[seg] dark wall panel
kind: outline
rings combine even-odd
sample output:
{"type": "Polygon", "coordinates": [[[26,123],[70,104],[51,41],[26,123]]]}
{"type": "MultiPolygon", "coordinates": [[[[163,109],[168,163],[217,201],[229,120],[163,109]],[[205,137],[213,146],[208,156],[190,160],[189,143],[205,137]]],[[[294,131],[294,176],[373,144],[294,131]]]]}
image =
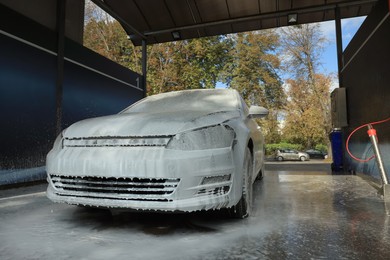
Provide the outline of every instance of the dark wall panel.
{"type": "MultiPolygon", "coordinates": [[[[30,168],[44,165],[46,155],[51,148],[55,138],[56,114],[57,76],[56,33],[0,4],[0,120],[1,124],[0,141],[0,170],[30,168]]],[[[142,80],[140,75],[117,64],[66,38],[65,47],[64,76],[62,98],[62,126],[66,127],[79,120],[87,118],[117,113],[126,107],[142,98],[144,94],[142,89],[136,84],[142,80]]]]}
{"type": "MultiPolygon", "coordinates": [[[[346,88],[347,92],[347,99],[349,123],[349,127],[344,129],[344,134],[345,138],[357,127],[364,124],[385,119],[390,117],[390,68],[389,64],[390,58],[390,18],[386,2],[382,1],[370,16],[368,16],[362,27],[362,31],[358,32],[346,50],[346,66],[342,73],[343,84],[346,88]]],[[[368,157],[373,154],[371,143],[366,132],[368,128],[364,128],[352,137],[350,147],[352,152],[359,157],[368,157]]],[[[381,152],[383,157],[386,170],[390,175],[390,122],[374,126],[377,130],[381,152]]],[[[361,173],[365,173],[379,179],[379,171],[374,159],[368,163],[358,162],[346,155],[346,161],[348,169],[361,173]]]]}
{"type": "Polygon", "coordinates": [[[64,68],[64,80],[63,103],[63,127],[67,127],[72,123],[79,120],[87,118],[117,113],[126,107],[142,98],[143,92],[134,88],[128,83],[118,81],[96,72],[68,61],[66,61],[64,68]]]}
{"type": "Polygon", "coordinates": [[[4,35],[0,33],[0,113],[1,131],[0,138],[1,148],[0,167],[5,168],[26,167],[32,164],[44,164],[43,156],[46,152],[52,138],[55,133],[55,89],[54,85],[56,74],[56,59],[53,55],[21,42],[4,35]]]}

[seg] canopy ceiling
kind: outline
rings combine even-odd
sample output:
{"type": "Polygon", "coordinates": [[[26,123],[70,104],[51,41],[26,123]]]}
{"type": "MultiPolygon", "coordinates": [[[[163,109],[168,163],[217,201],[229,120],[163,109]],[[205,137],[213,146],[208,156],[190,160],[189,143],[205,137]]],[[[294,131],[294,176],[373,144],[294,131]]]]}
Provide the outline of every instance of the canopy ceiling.
{"type": "Polygon", "coordinates": [[[288,21],[288,15],[297,14],[296,24],[301,24],[326,21],[335,19],[335,9],[339,8],[341,19],[368,15],[378,0],[275,0],[94,0],[92,1],[110,14],[121,23],[135,45],[141,45],[143,39],[149,44],[166,42],[178,40],[173,37],[173,32],[182,39],[188,39],[271,28],[290,25],[288,21]]]}

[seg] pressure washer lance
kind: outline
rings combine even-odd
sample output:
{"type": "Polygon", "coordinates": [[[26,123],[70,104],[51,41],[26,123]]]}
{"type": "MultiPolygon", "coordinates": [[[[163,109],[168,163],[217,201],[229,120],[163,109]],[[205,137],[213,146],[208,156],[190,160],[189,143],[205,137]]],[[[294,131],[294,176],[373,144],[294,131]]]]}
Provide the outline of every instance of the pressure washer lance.
{"type": "Polygon", "coordinates": [[[377,163],[378,166],[380,171],[383,183],[384,186],[389,184],[387,175],[383,164],[381,154],[378,145],[378,143],[376,131],[372,126],[370,123],[368,126],[368,130],[367,132],[372,143],[374,148],[374,151],[377,163]]]}

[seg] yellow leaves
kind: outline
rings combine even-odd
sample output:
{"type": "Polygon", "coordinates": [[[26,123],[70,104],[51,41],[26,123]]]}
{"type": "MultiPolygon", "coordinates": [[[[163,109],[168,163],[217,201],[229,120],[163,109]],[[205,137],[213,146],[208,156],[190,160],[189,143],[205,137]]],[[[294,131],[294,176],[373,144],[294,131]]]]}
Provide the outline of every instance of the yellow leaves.
{"type": "Polygon", "coordinates": [[[329,119],[327,118],[329,113],[329,89],[332,81],[330,76],[319,74],[315,74],[315,80],[314,85],[303,79],[294,80],[290,79],[287,81],[289,85],[288,91],[289,101],[285,107],[286,115],[285,127],[283,130],[285,138],[288,140],[297,142],[298,141],[306,146],[315,143],[326,143],[329,126],[329,119]],[[319,96],[318,93],[322,93],[319,96]]]}

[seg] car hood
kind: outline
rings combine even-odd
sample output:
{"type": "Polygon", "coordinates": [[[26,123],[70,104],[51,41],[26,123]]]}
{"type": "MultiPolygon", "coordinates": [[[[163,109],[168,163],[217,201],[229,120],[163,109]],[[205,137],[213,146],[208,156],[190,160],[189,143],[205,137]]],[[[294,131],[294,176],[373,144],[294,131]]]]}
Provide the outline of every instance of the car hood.
{"type": "Polygon", "coordinates": [[[240,117],[239,111],[223,111],[210,113],[209,111],[170,111],[172,112],[150,113],[126,113],[88,119],[77,122],[66,129],[63,133],[63,137],[72,138],[113,136],[168,136],[194,129],[222,123],[228,120],[235,118],[240,117]]]}

